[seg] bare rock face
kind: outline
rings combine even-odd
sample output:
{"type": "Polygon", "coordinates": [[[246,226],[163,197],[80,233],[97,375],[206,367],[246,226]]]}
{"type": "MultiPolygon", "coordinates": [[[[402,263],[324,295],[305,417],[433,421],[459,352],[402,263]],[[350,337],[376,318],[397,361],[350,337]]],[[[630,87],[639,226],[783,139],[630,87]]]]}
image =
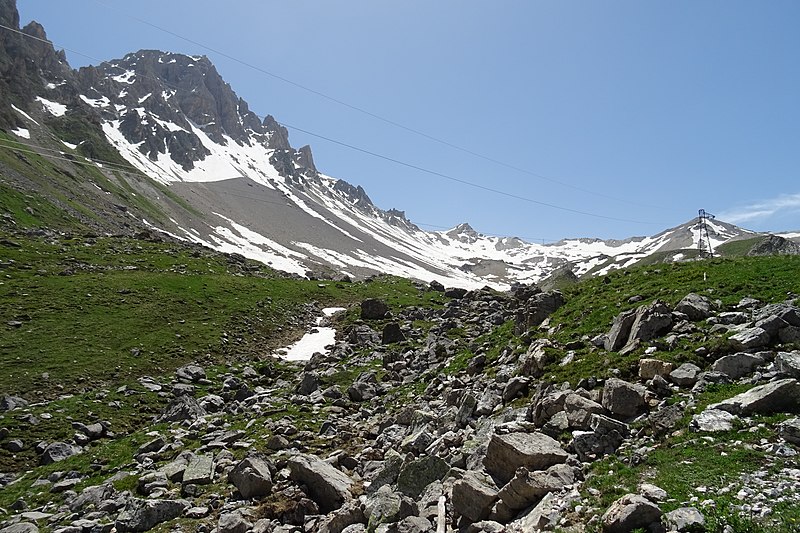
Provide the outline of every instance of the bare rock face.
{"type": "Polygon", "coordinates": [[[299,454],[287,460],[292,480],[308,487],[311,498],[317,503],[324,514],[338,509],[346,502],[352,500],[351,486],[353,482],[349,477],[328,463],[310,455],[299,454]]]}
{"type": "Polygon", "coordinates": [[[504,435],[494,434],[490,439],[484,461],[484,465],[489,473],[503,485],[512,479],[519,467],[525,467],[531,470],[543,470],[560,463],[564,463],[568,456],[556,440],[542,433],[536,432],[534,433],[512,433],[504,435]]]}

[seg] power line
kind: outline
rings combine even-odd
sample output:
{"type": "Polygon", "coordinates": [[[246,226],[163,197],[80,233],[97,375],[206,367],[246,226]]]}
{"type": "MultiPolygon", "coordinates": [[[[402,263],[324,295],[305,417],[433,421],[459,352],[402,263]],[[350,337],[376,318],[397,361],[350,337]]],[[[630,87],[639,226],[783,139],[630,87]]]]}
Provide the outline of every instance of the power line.
{"type": "Polygon", "coordinates": [[[362,148],[294,126],[283,123],[279,123],[283,126],[332,143],[381,159],[425,173],[458,183],[482,190],[526,202],[554,209],[597,218],[616,221],[652,225],[664,225],[660,222],[651,222],[612,217],[570,208],[536,200],[523,196],[493,188],[422,167],[362,148]]]}
{"type": "Polygon", "coordinates": [[[526,169],[510,164],[506,162],[456,144],[424,132],[378,114],[292,80],[200,42],[179,34],[173,31],[135,16],[100,0],[93,1],[111,11],[115,11],[128,18],[204,49],[209,52],[230,60],[257,72],[268,76],[339,105],[395,127],[440,144],[469,155],[533,177],[592,195],[631,205],[668,210],[666,207],[643,204],[588,189],[526,169]]]}
{"type": "MultiPolygon", "coordinates": [[[[346,148],[411,169],[464,185],[510,198],[557,210],[606,220],[647,225],[664,225],[667,223],[659,222],[645,221],[608,216],[549,203],[483,185],[447,174],[429,169],[347,143],[298,127],[283,123],[278,123],[283,126],[346,148]]],[[[0,24],[0,27],[41,42],[47,43],[55,47],[55,42],[33,36],[16,29],[0,24]]],[[[156,77],[136,74],[142,77],[156,80],[168,87],[179,88],[156,77]]],[[[101,61],[86,54],[78,53],[83,56],[96,61],[101,61]]],[[[109,65],[113,68],[124,70],[116,65],[109,65]]],[[[644,207],[642,204],[635,204],[644,207]]]]}

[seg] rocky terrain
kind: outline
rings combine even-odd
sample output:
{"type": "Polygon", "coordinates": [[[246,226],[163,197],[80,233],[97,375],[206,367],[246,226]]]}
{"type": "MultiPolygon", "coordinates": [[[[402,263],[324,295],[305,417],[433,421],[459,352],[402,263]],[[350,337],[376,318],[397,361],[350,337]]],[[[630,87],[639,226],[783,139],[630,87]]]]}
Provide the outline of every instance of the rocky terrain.
{"type": "Polygon", "coordinates": [[[2,447],[8,455],[31,449],[39,465],[2,475],[7,498],[2,532],[177,531],[262,532],[591,531],[793,531],[798,512],[800,421],[800,309],[793,300],[769,302],[727,293],[720,299],[689,292],[676,297],[669,282],[702,268],[726,284],[721,268],[752,273],[784,258],[765,258],[742,264],[677,265],[669,272],[641,270],[571,286],[562,293],[522,285],[510,293],[417,285],[420,298],[415,305],[389,305],[382,299],[368,298],[322,323],[339,328],[336,343],[304,363],[291,363],[271,355],[211,366],[199,360],[168,374],[149,373],[127,387],[89,391],[82,396],[96,405],[151,395],[158,407],[152,418],[120,435],[115,423],[79,408],[62,421],[71,437],[58,441],[29,442],[20,437],[26,428],[64,412],[57,400],[32,403],[12,394],[3,397],[2,447]],[[647,294],[629,294],[652,275],[667,276],[647,294]],[[604,297],[613,294],[622,309],[614,315],[604,297]],[[569,318],[573,312],[582,314],[589,331],[569,318]],[[589,314],[599,310],[613,320],[599,321],[589,314]],[[597,307],[583,307],[585,297],[593,298],[597,307]]]}

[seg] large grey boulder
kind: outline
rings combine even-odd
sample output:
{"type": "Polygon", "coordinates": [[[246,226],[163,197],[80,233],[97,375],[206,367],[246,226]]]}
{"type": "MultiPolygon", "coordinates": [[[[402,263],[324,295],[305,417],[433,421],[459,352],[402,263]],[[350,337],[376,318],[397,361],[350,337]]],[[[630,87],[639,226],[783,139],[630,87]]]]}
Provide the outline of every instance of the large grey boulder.
{"type": "Polygon", "coordinates": [[[735,354],[723,356],[715,361],[711,366],[711,370],[715,372],[719,372],[726,375],[732,379],[738,379],[752,373],[756,368],[764,363],[764,359],[759,355],[740,352],[735,354]]]}
{"type": "Polygon", "coordinates": [[[435,456],[425,456],[418,459],[403,464],[397,479],[397,489],[404,494],[415,499],[422,493],[428,485],[445,477],[450,469],[448,463],[439,457],[435,456]]]}
{"type": "Polygon", "coordinates": [[[338,509],[346,502],[352,499],[351,489],[353,482],[349,477],[328,463],[310,455],[301,454],[290,457],[287,461],[291,479],[296,482],[308,486],[309,495],[317,504],[324,514],[338,509]]]}
{"type": "Polygon", "coordinates": [[[488,517],[498,497],[496,488],[492,486],[491,480],[482,479],[480,475],[474,472],[467,471],[464,476],[453,484],[452,495],[452,505],[455,513],[465,517],[473,522],[478,522],[488,517]]]}
{"type": "Polygon", "coordinates": [[[701,531],[705,531],[705,517],[696,507],[682,507],[665,514],[663,521],[670,529],[670,531],[686,532],[701,531]]]}
{"type": "Polygon", "coordinates": [[[503,435],[493,434],[489,442],[483,463],[487,471],[503,485],[511,479],[519,467],[525,467],[531,470],[542,470],[566,461],[568,455],[556,440],[540,432],[532,433],[512,433],[503,435]]]}
{"type": "Polygon", "coordinates": [[[573,432],[572,445],[581,461],[591,461],[615,452],[622,443],[629,430],[629,425],[600,414],[593,414],[590,419],[591,431],[585,431],[577,430],[573,432]]]}
{"type": "Polygon", "coordinates": [[[699,375],[702,370],[698,366],[691,363],[683,363],[676,369],[670,372],[669,378],[672,382],[681,387],[692,387],[699,379],[699,375]]]}
{"type": "Polygon", "coordinates": [[[361,318],[367,320],[372,320],[383,319],[389,311],[387,304],[383,301],[378,299],[367,299],[361,302],[361,318]]]}
{"type": "Polygon", "coordinates": [[[710,405],[709,409],[720,409],[736,415],[767,414],[777,412],[800,412],[800,384],[797,379],[790,378],[775,381],[755,387],[745,392],[716,404],[710,405]]]}
{"type": "Polygon", "coordinates": [[[498,495],[501,501],[511,510],[521,510],[535,504],[547,493],[561,491],[575,482],[575,474],[573,469],[565,464],[557,464],[544,471],[531,471],[523,467],[519,468],[512,479],[499,491],[498,495]]]}
{"type": "Polygon", "coordinates": [[[179,380],[191,383],[195,383],[206,378],[206,372],[200,365],[190,364],[179,368],[176,371],[176,376],[179,380]]]}
{"type": "Polygon", "coordinates": [[[782,422],[779,426],[779,434],[787,441],[800,446],[800,418],[793,418],[782,422]]]}
{"type": "Polygon", "coordinates": [[[189,460],[183,473],[182,480],[182,484],[190,484],[203,485],[212,483],[214,472],[214,468],[213,457],[208,455],[196,455],[189,460]]]}
{"type": "Polygon", "coordinates": [[[746,351],[763,348],[769,345],[771,338],[770,334],[764,329],[760,327],[753,327],[742,330],[729,338],[729,342],[734,349],[746,351]]]}
{"type": "Polygon", "coordinates": [[[159,524],[178,517],[191,505],[185,500],[146,500],[132,497],[117,518],[115,526],[119,533],[147,531],[159,524]]]}
{"type": "Polygon", "coordinates": [[[632,384],[617,378],[611,378],[606,381],[603,389],[602,400],[602,406],[613,414],[625,418],[633,417],[645,411],[646,407],[645,395],[646,391],[645,387],[638,384],[632,384]]]}
{"type": "Polygon", "coordinates": [[[608,351],[616,351],[623,347],[627,344],[631,329],[636,319],[636,310],[630,310],[619,314],[615,318],[611,328],[604,341],[604,348],[608,351]]]}
{"type": "Polygon", "coordinates": [[[775,366],[778,371],[788,376],[796,379],[800,379],[800,352],[779,352],[775,359],[775,366]]]}
{"type": "Polygon", "coordinates": [[[198,418],[205,416],[207,413],[192,396],[183,395],[174,399],[165,409],[157,421],[162,422],[194,421],[198,418]]]}
{"type": "Polygon", "coordinates": [[[39,533],[39,528],[35,524],[28,522],[19,522],[19,523],[8,526],[4,528],[0,529],[0,533],[39,533]]]}
{"type": "Polygon", "coordinates": [[[559,290],[536,293],[528,299],[517,315],[516,320],[517,331],[521,332],[540,325],[548,317],[565,304],[565,299],[559,290]]]}
{"type": "Polygon", "coordinates": [[[593,414],[605,414],[606,410],[602,405],[576,393],[569,393],[564,400],[564,410],[570,428],[584,429],[588,428],[593,414]]]}
{"type": "Polygon", "coordinates": [[[697,431],[710,432],[722,432],[732,430],[734,421],[738,419],[737,416],[721,409],[716,409],[708,408],[698,414],[693,416],[690,424],[690,428],[697,431]]]}
{"type": "Polygon", "coordinates": [[[271,472],[267,461],[257,456],[250,456],[242,460],[232,469],[228,475],[228,479],[245,499],[258,498],[264,497],[271,493],[272,489],[272,481],[271,472]]]}
{"type": "Polygon", "coordinates": [[[771,317],[777,317],[784,321],[789,325],[794,326],[800,326],[800,309],[788,303],[777,303],[775,304],[769,304],[763,307],[754,313],[754,319],[757,321],[765,320],[771,317]]]}
{"type": "Polygon", "coordinates": [[[658,299],[650,304],[639,307],[636,312],[636,317],[631,329],[630,335],[628,341],[629,344],[635,341],[646,341],[654,339],[669,331],[673,324],[673,316],[671,311],[665,303],[658,299]]]}
{"type": "Polygon", "coordinates": [[[40,461],[42,465],[46,465],[62,461],[76,454],[80,453],[80,449],[64,442],[54,442],[46,447],[41,457],[40,461]]]}
{"type": "Polygon", "coordinates": [[[686,315],[690,320],[695,321],[703,320],[711,316],[713,309],[713,305],[710,299],[694,293],[689,293],[676,305],[675,310],[686,315]]]}
{"type": "Polygon", "coordinates": [[[601,519],[602,526],[605,533],[629,533],[635,529],[648,527],[660,521],[662,513],[659,507],[642,496],[635,494],[627,494],[614,502],[604,514],[601,519]]]}
{"type": "Polygon", "coordinates": [[[396,522],[406,517],[417,514],[417,508],[413,501],[406,496],[398,492],[393,491],[390,486],[383,486],[377,491],[369,496],[364,507],[364,515],[368,521],[368,530],[373,531],[381,524],[396,522]]]}
{"type": "Polygon", "coordinates": [[[253,524],[244,516],[240,510],[234,510],[234,511],[221,514],[218,519],[217,528],[218,533],[245,533],[252,528],[253,524]]]}

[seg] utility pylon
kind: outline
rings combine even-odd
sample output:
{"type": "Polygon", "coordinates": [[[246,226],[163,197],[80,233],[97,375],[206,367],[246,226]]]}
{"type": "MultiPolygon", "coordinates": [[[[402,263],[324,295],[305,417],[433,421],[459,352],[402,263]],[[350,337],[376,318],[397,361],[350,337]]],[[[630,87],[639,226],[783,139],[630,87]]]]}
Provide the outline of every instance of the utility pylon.
{"type": "Polygon", "coordinates": [[[698,248],[701,256],[708,255],[709,257],[713,257],[713,250],[709,235],[707,220],[715,218],[715,215],[708,213],[703,209],[699,209],[699,212],[700,236],[698,244],[698,248]]]}

